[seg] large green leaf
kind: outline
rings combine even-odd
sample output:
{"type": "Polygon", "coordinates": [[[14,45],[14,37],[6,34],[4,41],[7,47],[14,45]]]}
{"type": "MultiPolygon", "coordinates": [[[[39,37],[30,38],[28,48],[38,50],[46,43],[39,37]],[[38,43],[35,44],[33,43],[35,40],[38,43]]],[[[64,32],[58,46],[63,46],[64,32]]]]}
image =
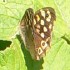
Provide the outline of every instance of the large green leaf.
{"type": "Polygon", "coordinates": [[[68,16],[70,16],[69,12],[70,10],[69,5],[70,1],[68,0],[50,0],[52,1],[48,0],[41,0],[43,1],[39,0],[1,0],[0,3],[0,70],[42,70],[40,69],[45,70],[70,70],[70,23],[69,25],[70,19],[69,21],[70,17],[68,16]],[[56,20],[54,24],[54,27],[52,37],[52,44],[51,49],[47,52],[45,57],[39,61],[32,60],[32,59],[29,53],[25,48],[19,36],[15,36],[17,32],[19,32],[18,26],[19,28],[19,23],[21,19],[24,14],[25,10],[30,7],[34,9],[34,11],[35,11],[43,7],[50,7],[54,8],[54,9],[56,13],[56,20]]]}

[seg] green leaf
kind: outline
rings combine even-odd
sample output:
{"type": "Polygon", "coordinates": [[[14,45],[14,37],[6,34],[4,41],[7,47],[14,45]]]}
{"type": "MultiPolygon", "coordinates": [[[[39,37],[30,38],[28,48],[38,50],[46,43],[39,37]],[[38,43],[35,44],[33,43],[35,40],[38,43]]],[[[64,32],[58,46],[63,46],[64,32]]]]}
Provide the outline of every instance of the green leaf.
{"type": "Polygon", "coordinates": [[[26,70],[25,60],[23,60],[24,58],[23,54],[22,54],[20,45],[19,41],[15,39],[14,41],[13,39],[13,44],[11,44],[11,45],[8,49],[8,46],[4,51],[0,51],[0,70],[5,70],[3,69],[8,70],[21,70],[25,69],[26,70]]]}
{"type": "Polygon", "coordinates": [[[48,0],[42,0],[44,1],[38,0],[1,0],[0,3],[0,70],[42,70],[40,69],[45,70],[70,70],[70,25],[69,21],[70,23],[70,19],[69,15],[70,16],[69,12],[70,10],[69,5],[70,1],[68,0],[50,0],[52,1],[48,0]],[[49,51],[47,52],[45,57],[39,61],[36,61],[32,59],[30,53],[26,50],[24,45],[21,40],[20,37],[16,36],[16,33],[19,32],[19,23],[21,19],[24,14],[25,10],[30,7],[34,9],[34,11],[36,11],[41,8],[44,7],[50,7],[54,8],[54,9],[56,13],[56,21],[54,23],[54,27],[52,37],[52,42],[51,49],[47,50],[49,51]],[[10,42],[12,43],[9,43],[10,42]]]}
{"type": "Polygon", "coordinates": [[[69,61],[70,57],[70,53],[69,55],[70,49],[70,45],[67,44],[64,40],[60,39],[56,44],[51,47],[50,52],[46,55],[44,65],[43,63],[44,69],[45,70],[69,70],[70,69],[69,65],[70,63],[70,59],[69,61]]]}
{"type": "MultiPolygon", "coordinates": [[[[0,12],[1,10],[0,15],[0,39],[5,40],[10,40],[12,37],[12,35],[13,37],[18,30],[18,27],[20,20],[21,19],[23,15],[25,10],[29,5],[27,3],[27,7],[24,3],[24,6],[23,4],[13,3],[0,3],[0,12]],[[21,9],[21,10],[20,11],[20,9],[21,9]]],[[[30,4],[30,6],[31,6],[31,5],[30,4]]]]}

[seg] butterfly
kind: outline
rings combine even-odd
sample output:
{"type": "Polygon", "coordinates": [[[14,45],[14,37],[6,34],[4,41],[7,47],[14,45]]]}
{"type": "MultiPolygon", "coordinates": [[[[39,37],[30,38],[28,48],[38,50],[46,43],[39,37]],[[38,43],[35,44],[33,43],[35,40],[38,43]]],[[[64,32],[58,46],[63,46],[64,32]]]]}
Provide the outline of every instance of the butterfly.
{"type": "Polygon", "coordinates": [[[45,57],[46,53],[47,49],[51,46],[50,43],[51,45],[50,41],[51,43],[51,38],[53,27],[54,24],[53,24],[56,19],[56,17],[54,9],[50,7],[45,7],[40,9],[34,13],[33,9],[32,8],[28,8],[25,12],[25,13],[20,22],[20,34],[23,41],[26,47],[26,48],[30,53],[33,59],[38,60],[40,60],[44,55],[45,57]]]}

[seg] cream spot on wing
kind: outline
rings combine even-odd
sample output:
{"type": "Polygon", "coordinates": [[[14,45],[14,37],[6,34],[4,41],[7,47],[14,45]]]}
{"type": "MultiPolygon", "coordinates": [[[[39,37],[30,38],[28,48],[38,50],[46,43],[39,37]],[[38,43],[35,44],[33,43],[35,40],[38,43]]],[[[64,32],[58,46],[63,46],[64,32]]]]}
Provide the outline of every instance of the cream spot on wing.
{"type": "Polygon", "coordinates": [[[44,25],[44,20],[41,20],[41,23],[39,24],[44,25]]]}
{"type": "Polygon", "coordinates": [[[34,25],[36,25],[36,20],[34,18],[34,25]]]}
{"type": "Polygon", "coordinates": [[[46,40],[46,43],[50,38],[49,36],[46,40]]]}
{"type": "Polygon", "coordinates": [[[40,19],[39,15],[36,15],[37,19],[38,22],[40,19]]]}
{"type": "Polygon", "coordinates": [[[39,29],[40,29],[40,25],[38,23],[36,27],[39,29]]]}
{"type": "Polygon", "coordinates": [[[39,60],[40,60],[39,56],[37,54],[36,59],[39,60]]]}
{"type": "Polygon", "coordinates": [[[51,19],[51,15],[50,13],[48,18],[51,19]]]}
{"type": "Polygon", "coordinates": [[[35,30],[37,31],[35,32],[40,33],[40,30],[38,29],[35,30]]]}
{"type": "Polygon", "coordinates": [[[49,22],[50,22],[50,18],[47,18],[46,21],[49,22]]]}
{"type": "Polygon", "coordinates": [[[51,11],[47,10],[47,14],[50,14],[50,12],[51,11]]]}
{"type": "Polygon", "coordinates": [[[42,16],[45,18],[45,11],[44,10],[40,10],[42,16]]]}
{"type": "Polygon", "coordinates": [[[47,28],[44,26],[43,28],[44,32],[47,32],[47,28]]]}
{"type": "Polygon", "coordinates": [[[52,29],[52,24],[50,24],[49,27],[49,29],[52,29]]]}
{"type": "Polygon", "coordinates": [[[41,47],[38,48],[38,53],[39,55],[43,53],[43,51],[41,47]]]}
{"type": "Polygon", "coordinates": [[[42,39],[41,43],[42,49],[45,49],[48,45],[45,40],[44,42],[42,39]]]}
{"type": "Polygon", "coordinates": [[[41,37],[44,38],[44,33],[41,33],[41,37]]]}
{"type": "Polygon", "coordinates": [[[49,15],[46,19],[49,23],[51,20],[51,15],[49,13],[49,15]]]}
{"type": "Polygon", "coordinates": [[[47,12],[48,16],[49,15],[46,19],[49,23],[51,20],[51,15],[49,9],[47,12]]]}

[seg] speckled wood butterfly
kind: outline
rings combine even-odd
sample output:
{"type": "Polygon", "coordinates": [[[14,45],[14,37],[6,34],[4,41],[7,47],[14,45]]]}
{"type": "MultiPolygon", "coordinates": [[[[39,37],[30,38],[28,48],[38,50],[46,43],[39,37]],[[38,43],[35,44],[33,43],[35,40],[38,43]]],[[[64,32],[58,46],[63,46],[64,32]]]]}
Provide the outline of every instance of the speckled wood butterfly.
{"type": "Polygon", "coordinates": [[[54,20],[56,20],[55,12],[53,8],[49,7],[44,7],[46,8],[43,8],[39,10],[34,13],[32,8],[28,8],[25,12],[25,13],[20,23],[20,27],[21,31],[20,29],[21,33],[20,31],[22,39],[23,40],[25,45],[27,49],[30,53],[33,59],[39,60],[46,54],[46,50],[47,50],[49,46],[50,48],[51,35],[53,28],[53,24],[54,20]]]}

